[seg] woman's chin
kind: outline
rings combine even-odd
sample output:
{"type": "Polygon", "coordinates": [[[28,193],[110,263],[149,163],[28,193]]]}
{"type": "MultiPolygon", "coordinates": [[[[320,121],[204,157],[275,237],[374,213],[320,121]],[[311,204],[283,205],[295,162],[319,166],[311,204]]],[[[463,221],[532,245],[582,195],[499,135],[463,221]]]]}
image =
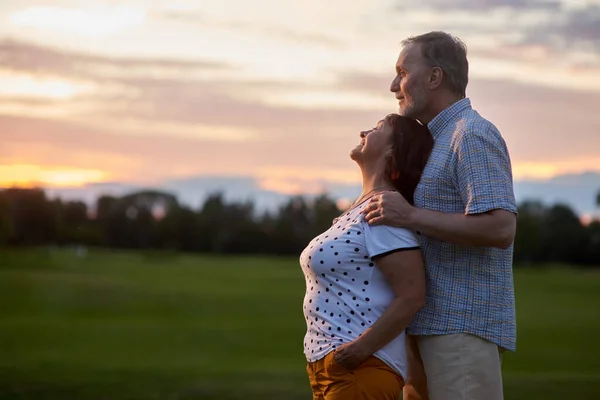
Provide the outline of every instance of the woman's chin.
{"type": "Polygon", "coordinates": [[[350,158],[355,161],[360,161],[358,160],[362,159],[362,146],[358,145],[350,151],[350,158]]]}

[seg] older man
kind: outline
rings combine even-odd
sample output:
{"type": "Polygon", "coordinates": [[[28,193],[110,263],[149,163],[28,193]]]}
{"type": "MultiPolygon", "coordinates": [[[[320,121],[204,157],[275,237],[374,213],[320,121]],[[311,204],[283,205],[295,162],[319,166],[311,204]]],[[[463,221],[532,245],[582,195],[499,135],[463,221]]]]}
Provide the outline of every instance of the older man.
{"type": "MultiPolygon", "coordinates": [[[[387,193],[374,198],[364,212],[369,223],[409,228],[419,233],[426,264],[427,292],[426,306],[417,314],[409,328],[409,333],[415,338],[427,378],[427,389],[430,400],[498,400],[503,398],[501,356],[504,349],[514,351],[516,347],[516,329],[512,261],[517,209],[514,196],[510,158],[504,141],[496,127],[473,110],[466,94],[468,78],[468,64],[465,45],[458,39],[444,32],[431,32],[423,35],[406,39],[396,65],[396,76],[390,87],[399,102],[400,114],[417,119],[428,126],[435,140],[434,148],[415,194],[415,207],[411,206],[397,193],[387,193]]],[[[420,386],[413,381],[413,390],[420,386]]],[[[428,393],[421,393],[423,399],[428,393]]]]}

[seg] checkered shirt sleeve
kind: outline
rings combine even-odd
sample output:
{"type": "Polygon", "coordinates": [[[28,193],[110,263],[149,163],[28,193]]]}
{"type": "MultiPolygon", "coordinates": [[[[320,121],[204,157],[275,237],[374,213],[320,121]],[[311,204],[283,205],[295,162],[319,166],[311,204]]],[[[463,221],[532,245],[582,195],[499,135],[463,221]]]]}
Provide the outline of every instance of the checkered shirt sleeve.
{"type": "Polygon", "coordinates": [[[497,129],[485,120],[472,125],[458,140],[456,153],[457,157],[455,167],[459,192],[465,206],[465,214],[475,214],[487,212],[496,209],[502,209],[516,213],[517,209],[513,188],[511,165],[507,147],[497,129]]]}

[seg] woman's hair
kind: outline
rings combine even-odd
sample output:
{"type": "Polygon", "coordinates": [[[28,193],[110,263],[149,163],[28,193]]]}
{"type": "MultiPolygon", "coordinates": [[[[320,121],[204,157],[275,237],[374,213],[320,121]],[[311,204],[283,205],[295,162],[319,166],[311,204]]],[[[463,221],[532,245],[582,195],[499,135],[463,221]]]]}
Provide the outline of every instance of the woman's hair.
{"type": "Polygon", "coordinates": [[[392,156],[388,160],[385,173],[387,177],[390,181],[410,204],[414,204],[414,193],[428,160],[434,144],[434,140],[427,126],[422,124],[414,119],[401,116],[397,114],[391,114],[385,117],[385,123],[389,124],[392,128],[392,156]]]}

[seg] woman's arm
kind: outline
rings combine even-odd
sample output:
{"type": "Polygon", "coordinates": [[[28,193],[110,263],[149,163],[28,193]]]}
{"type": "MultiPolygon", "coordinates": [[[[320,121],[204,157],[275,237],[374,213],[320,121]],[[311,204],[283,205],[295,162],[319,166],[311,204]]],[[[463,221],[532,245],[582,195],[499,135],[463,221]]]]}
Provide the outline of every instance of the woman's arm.
{"type": "Polygon", "coordinates": [[[377,259],[377,266],[385,276],[394,292],[396,297],[380,318],[358,338],[352,342],[338,348],[334,357],[337,362],[350,369],[355,368],[368,357],[383,347],[403,332],[417,311],[423,307],[425,302],[425,278],[423,257],[420,250],[409,250],[405,251],[399,251],[377,259]]]}

